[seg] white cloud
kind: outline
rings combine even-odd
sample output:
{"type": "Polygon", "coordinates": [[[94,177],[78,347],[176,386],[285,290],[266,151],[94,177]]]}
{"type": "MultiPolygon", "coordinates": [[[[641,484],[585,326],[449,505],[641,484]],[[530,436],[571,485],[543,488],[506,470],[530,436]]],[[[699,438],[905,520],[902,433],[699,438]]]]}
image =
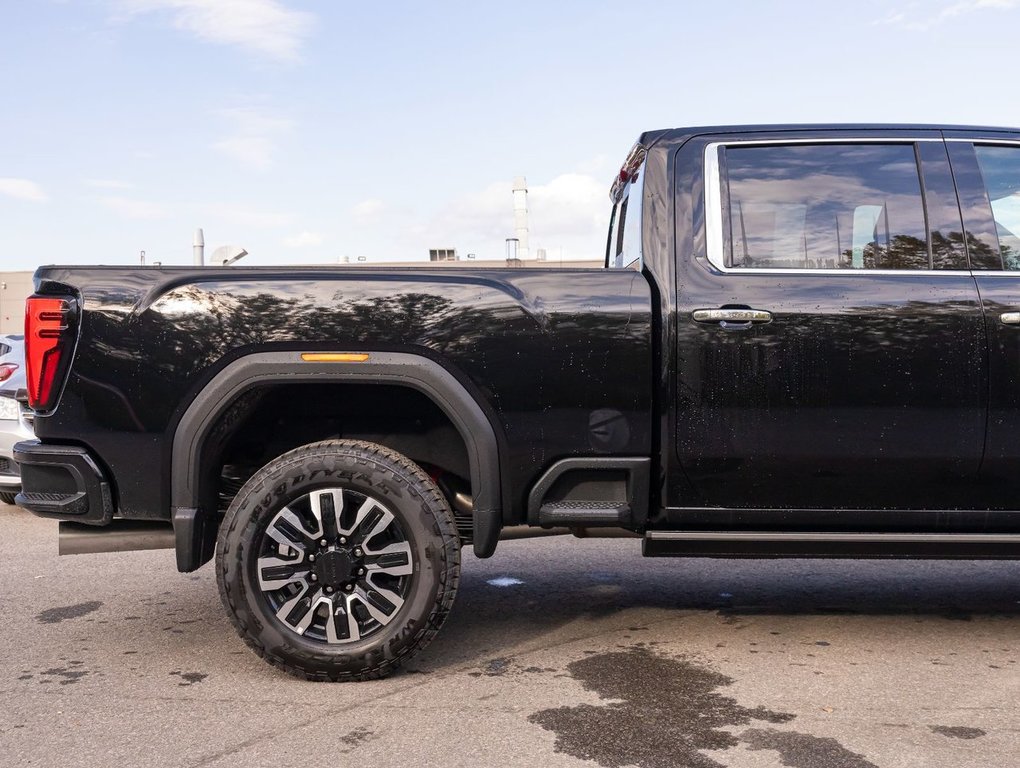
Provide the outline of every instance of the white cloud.
{"type": "Polygon", "coordinates": [[[619,157],[615,155],[600,154],[580,164],[574,171],[599,178],[603,177],[610,178],[619,170],[619,157]]]}
{"type": "Polygon", "coordinates": [[[313,14],[291,9],[276,0],[115,0],[117,7],[127,14],[162,13],[169,17],[173,26],[203,41],[235,46],[268,58],[284,61],[298,60],[301,45],[310,32],[314,21],[313,14]]]}
{"type": "MultiPolygon", "coordinates": [[[[608,196],[609,184],[604,180],[585,173],[568,173],[555,177],[546,183],[529,185],[528,197],[530,257],[534,257],[538,248],[545,248],[550,259],[598,259],[602,258],[611,205],[608,196]]],[[[505,239],[515,235],[511,181],[494,182],[475,193],[454,201],[430,220],[407,229],[414,239],[414,250],[422,252],[429,247],[456,247],[462,255],[473,251],[481,259],[498,259],[505,256],[505,239]]]]}
{"type": "Polygon", "coordinates": [[[277,147],[276,138],[290,130],[294,124],[290,119],[272,115],[255,108],[233,108],[218,111],[217,115],[227,121],[233,130],[233,134],[215,143],[213,147],[237,162],[244,168],[257,171],[264,171],[272,166],[274,153],[277,147]]]}
{"type": "Polygon", "coordinates": [[[99,199],[101,203],[111,211],[126,218],[135,219],[159,219],[168,217],[169,213],[165,207],[157,203],[119,196],[110,196],[99,199]]]}
{"type": "Polygon", "coordinates": [[[134,188],[134,185],[129,182],[111,179],[86,179],[84,182],[87,186],[98,189],[105,189],[126,190],[134,188]]]}
{"type": "Polygon", "coordinates": [[[273,144],[268,138],[256,136],[233,136],[220,141],[213,145],[215,149],[227,155],[236,161],[243,167],[254,170],[261,171],[268,169],[272,164],[273,144]]]}
{"type": "MultiPolygon", "coordinates": [[[[278,243],[289,248],[306,248],[305,253],[324,256],[314,248],[326,241],[335,253],[366,257],[369,261],[383,263],[389,260],[427,260],[428,248],[455,248],[463,259],[471,252],[480,260],[499,260],[505,257],[505,239],[515,235],[511,177],[438,203],[438,207],[423,212],[411,203],[397,199],[364,198],[347,209],[352,226],[337,240],[335,235],[319,236],[330,231],[318,222],[299,220],[310,228],[305,232],[292,223],[281,234],[278,243]]],[[[544,248],[550,261],[579,259],[599,261],[603,258],[611,204],[608,195],[612,174],[572,172],[564,173],[547,180],[532,179],[529,187],[530,257],[535,258],[537,249],[544,248]]],[[[261,213],[251,212],[252,220],[241,231],[246,232],[256,224],[255,216],[264,217],[261,213]]],[[[605,162],[597,158],[580,168],[601,167],[605,162]]],[[[212,224],[207,224],[207,232],[212,231],[212,224]]]]}
{"type": "Polygon", "coordinates": [[[48,196],[44,191],[39,184],[29,180],[17,178],[0,178],[0,195],[4,195],[18,199],[33,202],[44,202],[48,200],[48,196]]]}
{"type": "Polygon", "coordinates": [[[1006,10],[1020,6],[1020,0],[961,0],[943,8],[934,19],[935,24],[958,16],[979,11],[991,9],[998,10],[1006,10]]]}
{"type": "Polygon", "coordinates": [[[268,135],[281,133],[291,129],[295,123],[291,119],[268,113],[258,108],[252,107],[235,107],[218,110],[216,114],[236,125],[245,132],[258,135],[268,135]]]}
{"type": "Polygon", "coordinates": [[[294,220],[294,215],[287,213],[264,211],[240,205],[226,204],[216,204],[206,207],[203,213],[224,225],[243,229],[270,229],[290,226],[294,220]]]}
{"type": "Polygon", "coordinates": [[[912,2],[901,8],[891,10],[887,16],[875,22],[879,24],[895,25],[914,30],[926,30],[959,16],[986,10],[1009,10],[1020,6],[1020,0],[959,0],[953,3],[937,5],[926,3],[912,2]]]}
{"type": "Polygon", "coordinates": [[[529,189],[529,209],[534,209],[532,229],[536,229],[536,237],[546,237],[545,229],[559,237],[588,236],[595,228],[604,237],[603,224],[607,222],[611,205],[608,193],[609,184],[605,181],[586,174],[564,174],[553,179],[547,184],[529,189]]]}
{"type": "Polygon", "coordinates": [[[943,11],[943,14],[956,15],[972,11],[986,9],[1007,9],[1020,6],[1020,0],[966,0],[954,4],[943,11]]]}
{"type": "Polygon", "coordinates": [[[367,223],[378,218],[385,208],[383,201],[378,199],[367,199],[354,206],[351,210],[352,218],[358,223],[367,223]]]}
{"type": "Polygon", "coordinates": [[[320,234],[307,231],[303,231],[290,237],[284,238],[283,245],[288,248],[300,248],[317,246],[322,244],[323,238],[320,234]]]}

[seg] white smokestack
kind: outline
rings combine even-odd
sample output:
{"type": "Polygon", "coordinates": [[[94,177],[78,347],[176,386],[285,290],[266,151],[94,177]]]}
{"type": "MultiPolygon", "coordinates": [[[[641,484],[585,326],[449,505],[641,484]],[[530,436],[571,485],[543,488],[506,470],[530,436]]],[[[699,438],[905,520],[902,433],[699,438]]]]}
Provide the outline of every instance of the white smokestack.
{"type": "Polygon", "coordinates": [[[527,193],[526,176],[514,177],[513,188],[515,238],[519,241],[517,257],[522,260],[527,260],[529,256],[527,193]]]}
{"type": "Polygon", "coordinates": [[[193,240],[193,260],[194,266],[204,266],[204,237],[202,228],[198,228],[195,232],[193,240]]]}

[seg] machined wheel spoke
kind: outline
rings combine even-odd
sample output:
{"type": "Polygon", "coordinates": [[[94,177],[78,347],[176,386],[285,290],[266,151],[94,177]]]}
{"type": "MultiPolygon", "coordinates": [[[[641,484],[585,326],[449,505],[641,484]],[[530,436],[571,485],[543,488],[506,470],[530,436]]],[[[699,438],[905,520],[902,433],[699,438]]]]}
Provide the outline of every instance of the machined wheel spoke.
{"type": "Polygon", "coordinates": [[[352,642],[361,639],[360,626],[351,609],[351,595],[336,596],[331,605],[331,612],[326,624],[326,637],[328,642],[333,643],[352,642]]]}
{"type": "Polygon", "coordinates": [[[368,587],[359,587],[355,594],[366,608],[372,617],[381,624],[388,624],[404,602],[403,598],[391,590],[376,585],[371,579],[367,579],[368,587]]]}
{"type": "Polygon", "coordinates": [[[340,533],[356,543],[364,542],[369,537],[362,534],[362,530],[367,527],[374,528],[378,518],[387,515],[393,516],[377,501],[369,496],[361,505],[355,514],[355,520],[349,529],[341,529],[340,533]]]}
{"type": "Polygon", "coordinates": [[[267,529],[266,534],[283,546],[303,550],[319,538],[322,533],[321,521],[316,530],[309,530],[298,516],[287,507],[283,507],[273,519],[267,529]]]}
{"type": "Polygon", "coordinates": [[[299,634],[303,634],[314,618],[315,609],[319,601],[311,598],[310,594],[314,588],[302,580],[302,589],[289,600],[282,605],[276,613],[277,618],[299,634]]]}
{"type": "Polygon", "coordinates": [[[304,561],[303,553],[298,552],[302,556],[297,560],[286,560],[276,557],[268,556],[259,558],[257,562],[259,586],[264,591],[280,589],[292,583],[304,581],[309,573],[309,566],[304,561]]]}
{"type": "Polygon", "coordinates": [[[378,550],[372,550],[365,546],[365,567],[370,574],[379,573],[394,576],[405,576],[413,574],[413,566],[411,556],[411,547],[408,542],[404,541],[388,545],[378,550]]]}
{"type": "Polygon", "coordinates": [[[369,531],[362,537],[362,541],[367,546],[368,542],[377,535],[383,532],[393,522],[394,517],[391,513],[380,506],[379,508],[381,515],[376,519],[372,519],[369,527],[369,531]]]}

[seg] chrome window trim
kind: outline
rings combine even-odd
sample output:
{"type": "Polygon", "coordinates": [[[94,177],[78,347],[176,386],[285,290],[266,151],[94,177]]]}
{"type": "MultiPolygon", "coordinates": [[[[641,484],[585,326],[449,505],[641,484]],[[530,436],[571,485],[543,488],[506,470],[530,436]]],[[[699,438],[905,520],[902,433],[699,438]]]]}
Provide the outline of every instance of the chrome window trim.
{"type": "Polygon", "coordinates": [[[1020,145],[1020,139],[990,138],[985,137],[981,138],[972,138],[948,137],[944,140],[948,143],[968,143],[978,145],[1003,144],[1020,145]]]}
{"type": "Polygon", "coordinates": [[[727,274],[795,275],[812,275],[816,276],[827,275],[852,277],[853,276],[904,276],[908,275],[921,276],[934,276],[955,277],[977,275],[989,276],[995,274],[1002,277],[1020,276],[1020,271],[993,273],[989,271],[945,270],[913,270],[861,269],[841,269],[821,268],[815,269],[793,268],[788,269],[776,268],[772,269],[764,268],[729,268],[722,270],[727,274]]]}
{"type": "MultiPolygon", "coordinates": [[[[799,144],[852,144],[869,143],[892,144],[913,144],[921,142],[943,142],[943,138],[925,137],[860,137],[849,136],[836,138],[809,138],[734,140],[712,142],[706,145],[704,159],[704,190],[706,257],[713,269],[725,274],[816,275],[840,275],[939,276],[968,276],[972,274],[972,270],[936,270],[832,269],[826,268],[810,269],[757,268],[729,267],[725,265],[721,187],[718,151],[720,147],[765,145],[780,146],[799,144]]],[[[1020,271],[1014,273],[1001,271],[1005,276],[1020,275],[1020,271]]],[[[989,274],[981,270],[980,274],[989,274]]]]}
{"type": "Polygon", "coordinates": [[[706,255],[710,264],[719,271],[726,272],[732,271],[725,264],[721,188],[721,181],[719,163],[719,147],[728,145],[721,142],[708,143],[705,149],[704,166],[704,191],[706,255]]]}

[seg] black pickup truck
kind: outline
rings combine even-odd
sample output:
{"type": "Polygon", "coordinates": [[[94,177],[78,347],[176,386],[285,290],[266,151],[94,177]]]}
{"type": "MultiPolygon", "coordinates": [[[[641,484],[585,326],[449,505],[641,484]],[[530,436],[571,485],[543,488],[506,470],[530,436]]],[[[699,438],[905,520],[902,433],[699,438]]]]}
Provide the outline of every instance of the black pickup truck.
{"type": "Polygon", "coordinates": [[[659,130],[641,135],[612,187],[613,212],[604,270],[40,267],[27,309],[27,365],[38,440],[18,444],[25,509],[61,520],[61,548],[69,552],[175,545],[179,570],[192,571],[213,558],[224,603],[242,638],[272,664],[314,679],[363,679],[386,674],[432,639],[449,612],[457,589],[462,544],[488,558],[503,537],[552,532],[638,536],[650,556],[1014,558],[1020,550],[1020,130],[921,126],[762,126],[659,130]]]}

